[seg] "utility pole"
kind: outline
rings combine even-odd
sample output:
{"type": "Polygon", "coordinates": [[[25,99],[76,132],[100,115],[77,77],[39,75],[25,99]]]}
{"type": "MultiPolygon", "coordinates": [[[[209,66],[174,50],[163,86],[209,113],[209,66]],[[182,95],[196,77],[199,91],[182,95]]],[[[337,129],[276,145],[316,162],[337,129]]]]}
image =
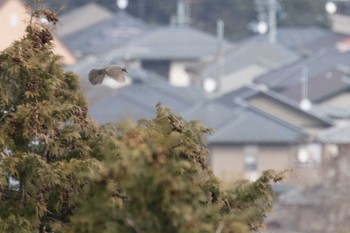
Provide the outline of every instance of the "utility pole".
{"type": "Polygon", "coordinates": [[[185,25],[187,20],[186,17],[186,5],[184,0],[178,0],[177,7],[177,24],[180,25],[185,25]]]}
{"type": "Polygon", "coordinates": [[[186,20],[188,24],[190,23],[191,19],[190,14],[191,16],[191,2],[192,4],[191,0],[185,0],[185,5],[186,13],[185,11],[186,16],[186,20]]]}
{"type": "Polygon", "coordinates": [[[145,18],[145,0],[138,0],[138,14],[140,19],[144,20],[145,18]]]}
{"type": "Polygon", "coordinates": [[[223,49],[224,41],[224,24],[223,20],[219,19],[217,22],[217,32],[218,46],[217,57],[218,55],[217,62],[217,85],[216,91],[219,92],[221,88],[221,83],[224,73],[224,47],[223,49]]]}

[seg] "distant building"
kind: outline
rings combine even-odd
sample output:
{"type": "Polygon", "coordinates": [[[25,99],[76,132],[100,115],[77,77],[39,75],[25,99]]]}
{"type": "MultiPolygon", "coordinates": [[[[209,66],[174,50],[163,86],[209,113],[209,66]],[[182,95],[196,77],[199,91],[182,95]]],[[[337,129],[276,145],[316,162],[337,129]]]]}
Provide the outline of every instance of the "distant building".
{"type": "Polygon", "coordinates": [[[337,125],[350,124],[350,75],[350,52],[342,52],[334,48],[321,51],[307,58],[290,65],[261,76],[255,79],[254,82],[260,85],[263,85],[296,103],[300,103],[302,98],[307,97],[311,102],[314,109],[326,116],[333,119],[337,125]]]}
{"type": "Polygon", "coordinates": [[[202,62],[187,68],[190,72],[192,79],[197,80],[199,84],[205,88],[206,82],[211,79],[217,81],[217,89],[213,92],[217,95],[229,92],[248,84],[252,83],[254,79],[273,70],[295,62],[300,59],[299,54],[282,46],[278,43],[270,43],[265,36],[256,36],[235,44],[233,48],[228,51],[226,51],[222,58],[222,63],[221,65],[217,58],[208,62],[202,62]]]}
{"type": "Polygon", "coordinates": [[[327,10],[329,14],[328,15],[331,25],[331,29],[335,32],[347,35],[350,35],[350,26],[349,28],[350,22],[350,5],[349,1],[329,1],[329,5],[331,9],[330,9],[326,7],[327,10]]]}
{"type": "Polygon", "coordinates": [[[61,38],[65,38],[72,34],[83,30],[93,26],[102,21],[110,19],[113,17],[113,13],[95,2],[90,2],[78,8],[66,13],[59,16],[60,22],[56,27],[56,31],[57,35],[61,38]]]}
{"type": "MultiPolygon", "coordinates": [[[[289,168],[294,169],[297,176],[287,181],[298,184],[309,184],[315,182],[319,179],[319,170],[322,160],[322,147],[318,144],[314,142],[314,138],[320,132],[332,126],[332,121],[324,116],[319,114],[316,110],[306,111],[301,110],[298,105],[271,91],[265,90],[260,90],[253,87],[245,87],[218,97],[211,101],[211,110],[215,102],[215,110],[204,112],[208,108],[204,106],[198,108],[198,113],[194,115],[205,123],[208,122],[214,126],[213,121],[221,122],[215,129],[215,133],[209,139],[211,151],[211,164],[215,173],[226,182],[235,178],[234,174],[239,174],[243,177],[251,179],[260,176],[265,169],[274,169],[281,170],[289,168]],[[245,154],[254,154],[255,162],[255,170],[250,170],[245,168],[244,161],[245,154]],[[218,103],[231,109],[231,113],[223,111],[222,108],[218,108],[218,103]],[[304,175],[309,179],[298,179],[304,175]],[[223,123],[223,119],[229,118],[232,120],[226,120],[223,123]]],[[[253,156],[247,155],[249,160],[253,156]]]]}
{"type": "MultiPolygon", "coordinates": [[[[1,37],[0,42],[0,51],[3,50],[9,46],[16,40],[18,40],[24,35],[26,26],[29,19],[28,13],[25,8],[24,3],[20,0],[0,0],[0,33],[1,37]]],[[[63,56],[63,64],[68,65],[75,64],[76,60],[72,53],[66,48],[58,38],[54,34],[54,38],[53,42],[54,46],[54,51],[59,55],[63,56]]]]}
{"type": "Polygon", "coordinates": [[[129,14],[125,11],[119,10],[115,13],[110,14],[96,5],[90,5],[90,4],[77,9],[64,15],[63,20],[62,27],[58,28],[60,31],[61,38],[66,45],[77,57],[82,58],[93,55],[95,56],[107,53],[118,48],[133,39],[140,36],[146,31],[150,30],[149,26],[139,19],[129,14]],[[100,12],[104,12],[96,18],[91,16],[95,12],[100,12]],[[70,23],[63,24],[69,19],[70,23]],[[80,14],[74,14],[76,10],[80,14]],[[69,33],[62,33],[69,30],[69,33]]]}
{"type": "MultiPolygon", "coordinates": [[[[214,36],[185,25],[172,25],[170,26],[164,27],[151,30],[147,33],[112,51],[105,56],[112,61],[115,59],[136,60],[140,62],[142,67],[146,69],[154,72],[162,76],[166,77],[171,84],[177,86],[188,86],[197,80],[192,80],[189,74],[186,70],[186,67],[195,63],[202,61],[211,61],[217,58],[218,54],[218,39],[214,36]]],[[[223,48],[225,52],[233,46],[229,43],[224,41],[223,48]]]]}

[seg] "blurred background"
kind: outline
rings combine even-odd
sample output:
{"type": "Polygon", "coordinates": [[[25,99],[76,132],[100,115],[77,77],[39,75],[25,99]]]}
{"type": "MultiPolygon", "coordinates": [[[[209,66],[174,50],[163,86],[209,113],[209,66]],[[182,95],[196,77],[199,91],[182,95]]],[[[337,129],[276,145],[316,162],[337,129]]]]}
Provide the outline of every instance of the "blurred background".
{"type": "MultiPolygon", "coordinates": [[[[54,33],[54,49],[62,58],[62,66],[79,74],[83,90],[90,104],[90,114],[101,124],[129,119],[136,120],[155,116],[155,106],[159,101],[187,120],[198,120],[216,131],[207,138],[210,151],[209,161],[214,173],[228,186],[241,178],[253,181],[267,169],[283,170],[292,169],[285,181],[274,186],[276,197],[275,209],[266,221],[266,232],[301,233],[344,232],[350,229],[350,199],[348,194],[350,179],[350,0],[163,0],[110,0],[90,1],[82,0],[42,1],[0,0],[0,50],[4,50],[15,40],[23,36],[28,18],[27,11],[41,7],[49,8],[59,15],[61,21],[56,25],[48,25],[54,33]],[[111,65],[120,65],[128,70],[126,83],[119,83],[107,77],[100,86],[92,86],[88,80],[88,73],[93,68],[102,68],[111,65]]],[[[41,23],[47,24],[47,20],[43,17],[41,23]]]]}

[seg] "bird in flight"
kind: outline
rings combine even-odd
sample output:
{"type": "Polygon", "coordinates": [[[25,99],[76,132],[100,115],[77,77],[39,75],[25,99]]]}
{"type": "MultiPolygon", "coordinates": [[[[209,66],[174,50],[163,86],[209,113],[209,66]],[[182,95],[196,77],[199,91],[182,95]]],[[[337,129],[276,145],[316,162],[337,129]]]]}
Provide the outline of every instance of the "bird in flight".
{"type": "Polygon", "coordinates": [[[89,74],[89,80],[92,85],[94,85],[101,84],[103,81],[106,75],[119,82],[125,82],[126,80],[123,73],[128,71],[124,68],[117,66],[110,66],[100,69],[92,69],[89,74]]]}

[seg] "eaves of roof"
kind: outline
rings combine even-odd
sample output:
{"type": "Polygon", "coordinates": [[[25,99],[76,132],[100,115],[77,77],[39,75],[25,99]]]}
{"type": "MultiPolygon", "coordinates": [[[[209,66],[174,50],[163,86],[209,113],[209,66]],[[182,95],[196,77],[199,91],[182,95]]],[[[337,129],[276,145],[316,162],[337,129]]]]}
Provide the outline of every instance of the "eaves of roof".
{"type": "Polygon", "coordinates": [[[272,91],[268,91],[264,92],[262,90],[261,94],[268,96],[280,102],[285,104],[285,105],[290,107],[302,114],[308,115],[319,121],[320,121],[326,125],[327,126],[331,126],[335,123],[333,121],[324,114],[314,109],[307,111],[302,110],[297,103],[277,93],[272,91]]]}

